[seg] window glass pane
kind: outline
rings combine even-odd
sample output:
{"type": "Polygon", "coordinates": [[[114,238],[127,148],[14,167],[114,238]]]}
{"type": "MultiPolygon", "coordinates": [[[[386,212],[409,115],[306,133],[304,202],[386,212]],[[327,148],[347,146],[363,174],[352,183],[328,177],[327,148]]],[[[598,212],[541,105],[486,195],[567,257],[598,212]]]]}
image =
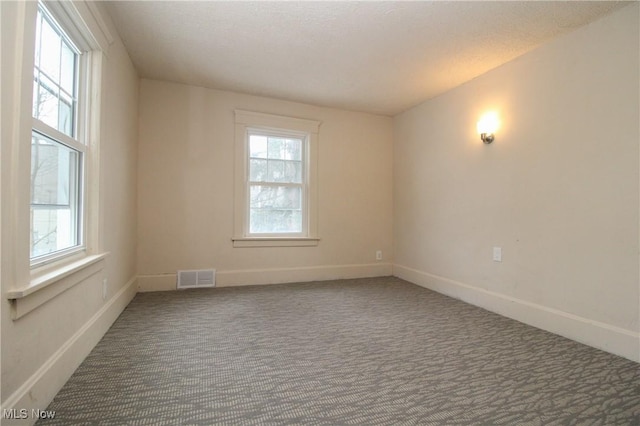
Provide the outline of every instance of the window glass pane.
{"type": "Polygon", "coordinates": [[[253,234],[267,234],[298,233],[302,232],[302,211],[280,210],[261,210],[251,209],[250,214],[250,232],[253,234]]]}
{"type": "Polygon", "coordinates": [[[250,189],[250,233],[297,233],[302,232],[302,191],[300,187],[269,186],[256,185],[252,185],[250,189]]]}
{"type": "Polygon", "coordinates": [[[64,41],[62,45],[61,72],[60,86],[67,94],[72,95],[74,92],[75,62],[75,54],[67,44],[64,41]]]}
{"type": "Polygon", "coordinates": [[[268,160],[268,172],[266,181],[273,182],[302,183],[302,166],[301,162],[274,160],[268,160]]]}
{"type": "Polygon", "coordinates": [[[268,157],[271,159],[284,159],[284,150],[283,150],[285,143],[285,139],[279,138],[269,137],[268,142],[268,157]]]}
{"type": "Polygon", "coordinates": [[[258,135],[250,135],[249,144],[250,157],[255,158],[267,158],[267,137],[258,135]]]}
{"type": "Polygon", "coordinates": [[[73,118],[72,107],[70,102],[65,102],[62,98],[59,101],[58,129],[62,132],[72,137],[73,123],[73,118]]]}
{"type": "Polygon", "coordinates": [[[58,119],[59,108],[58,107],[58,97],[53,93],[48,79],[44,78],[43,81],[46,84],[40,84],[38,92],[38,103],[36,109],[36,117],[48,125],[59,130],[58,127],[59,124],[58,119]]]}
{"type": "Polygon", "coordinates": [[[267,176],[268,164],[268,160],[256,159],[250,159],[250,181],[257,182],[262,182],[266,181],[267,176]]]}
{"type": "Polygon", "coordinates": [[[302,163],[300,162],[289,161],[285,163],[285,167],[284,174],[287,182],[296,183],[302,183],[302,163]]]}
{"type": "Polygon", "coordinates": [[[301,188],[299,187],[251,185],[250,192],[250,198],[251,208],[272,209],[301,209],[301,188]]]}
{"type": "Polygon", "coordinates": [[[30,245],[32,258],[79,245],[80,243],[78,230],[80,202],[79,191],[81,154],[51,139],[34,132],[32,136],[31,157],[31,232],[30,245]]]}
{"type": "Polygon", "coordinates": [[[268,170],[267,181],[274,182],[286,182],[284,174],[284,162],[275,160],[268,160],[268,170]]]}
{"type": "Polygon", "coordinates": [[[55,81],[59,81],[60,77],[61,38],[59,34],[55,31],[47,19],[42,19],[41,38],[41,48],[39,52],[40,56],[39,66],[42,71],[46,73],[49,77],[55,81]]]}
{"type": "Polygon", "coordinates": [[[76,116],[76,90],[77,64],[78,55],[72,46],[53,26],[44,12],[38,9],[37,32],[39,36],[36,40],[36,50],[34,74],[34,87],[33,116],[48,125],[74,138],[76,116]]]}
{"type": "Polygon", "coordinates": [[[301,161],[302,153],[302,140],[298,139],[287,139],[285,146],[284,158],[290,160],[301,161]]]}

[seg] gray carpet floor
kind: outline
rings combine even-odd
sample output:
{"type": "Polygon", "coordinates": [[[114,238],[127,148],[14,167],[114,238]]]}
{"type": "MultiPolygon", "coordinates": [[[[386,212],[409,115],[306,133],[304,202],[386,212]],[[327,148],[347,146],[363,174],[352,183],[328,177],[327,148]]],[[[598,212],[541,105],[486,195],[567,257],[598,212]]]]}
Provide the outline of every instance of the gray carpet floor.
{"type": "Polygon", "coordinates": [[[327,425],[352,424],[377,425],[640,425],[640,364],[635,363],[489,312],[394,278],[378,278],[281,285],[179,291],[138,294],[47,408],[56,412],[55,419],[39,422],[51,425],[185,425],[189,424],[270,425],[292,424],[327,425]]]}

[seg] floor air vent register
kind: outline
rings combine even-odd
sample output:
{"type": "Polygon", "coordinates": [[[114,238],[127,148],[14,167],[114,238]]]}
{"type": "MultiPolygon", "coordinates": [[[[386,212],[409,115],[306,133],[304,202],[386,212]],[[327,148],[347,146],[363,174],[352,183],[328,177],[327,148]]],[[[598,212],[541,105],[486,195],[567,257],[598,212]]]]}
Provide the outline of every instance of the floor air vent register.
{"type": "Polygon", "coordinates": [[[184,270],[178,271],[177,278],[177,289],[200,288],[215,287],[215,270],[211,269],[207,269],[203,270],[184,270]]]}

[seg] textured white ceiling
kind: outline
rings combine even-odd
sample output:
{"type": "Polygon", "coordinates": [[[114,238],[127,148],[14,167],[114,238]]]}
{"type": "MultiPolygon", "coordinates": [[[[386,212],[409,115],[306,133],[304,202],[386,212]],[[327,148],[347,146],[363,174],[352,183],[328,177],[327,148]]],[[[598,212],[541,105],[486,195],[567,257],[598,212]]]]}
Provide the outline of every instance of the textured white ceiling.
{"type": "Polygon", "coordinates": [[[105,3],[141,77],[235,91],[346,109],[393,115],[457,86],[532,49],[542,43],[592,21],[628,3],[607,1],[534,2],[530,1],[410,2],[217,2],[113,1],[105,3]]]}

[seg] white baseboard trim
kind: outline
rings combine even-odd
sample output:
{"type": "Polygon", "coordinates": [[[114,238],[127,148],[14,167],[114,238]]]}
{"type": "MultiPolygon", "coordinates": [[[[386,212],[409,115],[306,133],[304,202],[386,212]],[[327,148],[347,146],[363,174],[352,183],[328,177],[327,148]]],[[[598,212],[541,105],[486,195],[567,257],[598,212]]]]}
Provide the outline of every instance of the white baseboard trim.
{"type": "MultiPolygon", "coordinates": [[[[322,281],[326,280],[360,278],[383,276],[391,276],[393,269],[393,265],[389,263],[375,263],[371,264],[333,265],[323,266],[287,268],[216,271],[216,287],[275,284],[297,282],[322,281]]],[[[138,292],[176,290],[176,274],[162,274],[160,275],[139,275],[138,280],[138,292]]]]}
{"type": "Polygon", "coordinates": [[[218,271],[216,275],[217,285],[221,287],[266,284],[274,284],[296,282],[323,281],[338,279],[343,279],[364,278],[382,276],[391,276],[393,269],[391,263],[374,263],[372,264],[330,265],[325,266],[270,269],[242,270],[230,271],[218,271]]]}
{"type": "Polygon", "coordinates": [[[519,299],[513,297],[479,288],[460,282],[400,265],[393,264],[393,275],[410,282],[496,313],[590,346],[618,355],[636,362],[640,362],[640,333],[618,327],[519,299]]]}
{"type": "MultiPolygon", "coordinates": [[[[33,410],[45,410],[48,405],[77,368],[99,341],[136,294],[136,277],[134,276],[108,301],[75,333],[26,381],[10,396],[2,403],[2,409],[26,409],[29,414],[29,418],[22,420],[16,420],[14,424],[33,424],[37,419],[30,416],[33,410]]],[[[12,420],[2,419],[2,424],[12,424],[12,420]]]]}

